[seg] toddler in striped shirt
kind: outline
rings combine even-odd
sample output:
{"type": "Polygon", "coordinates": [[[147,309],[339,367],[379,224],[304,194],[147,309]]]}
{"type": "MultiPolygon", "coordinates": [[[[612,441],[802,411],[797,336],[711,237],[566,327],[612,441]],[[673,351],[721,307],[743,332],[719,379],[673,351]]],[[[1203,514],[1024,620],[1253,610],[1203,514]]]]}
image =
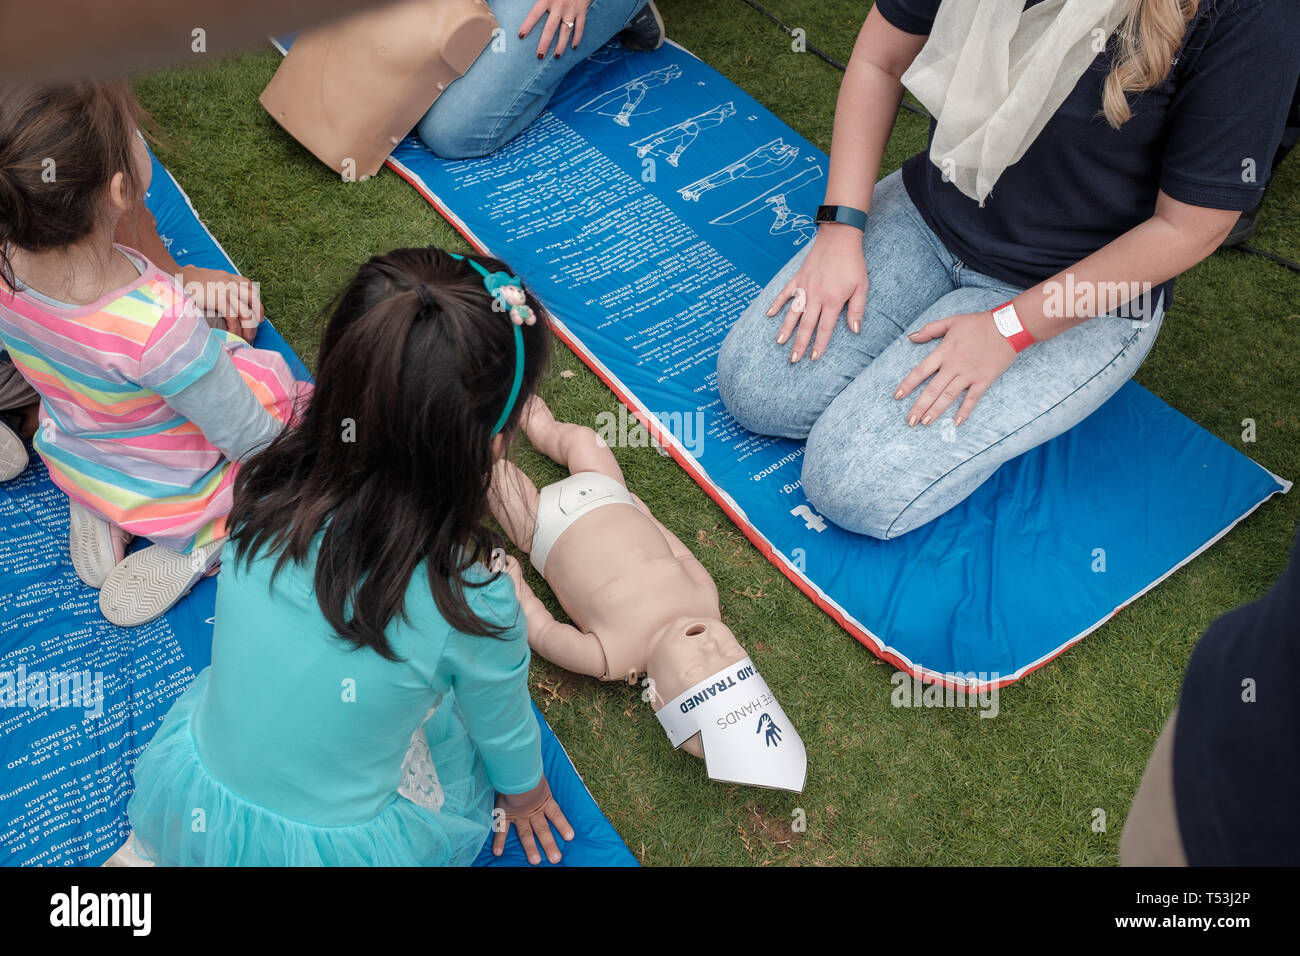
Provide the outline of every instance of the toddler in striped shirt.
{"type": "MultiPolygon", "coordinates": [[[[186,294],[178,277],[115,238],[137,210],[150,183],[151,161],[137,129],[140,110],[124,82],[88,82],[55,86],[10,86],[0,91],[0,341],[15,366],[41,399],[40,424],[33,442],[54,481],[70,498],[70,549],[74,569],[87,585],[100,589],[100,608],[109,620],[124,627],[141,624],[165,612],[218,563],[238,463],[269,443],[290,420],[311,386],[296,381],[281,355],[251,347],[242,337],[224,329],[210,329],[198,304],[186,294]],[[127,545],[138,535],[153,544],[127,556],[127,545]]],[[[231,314],[256,318],[248,302],[231,314]]]]}

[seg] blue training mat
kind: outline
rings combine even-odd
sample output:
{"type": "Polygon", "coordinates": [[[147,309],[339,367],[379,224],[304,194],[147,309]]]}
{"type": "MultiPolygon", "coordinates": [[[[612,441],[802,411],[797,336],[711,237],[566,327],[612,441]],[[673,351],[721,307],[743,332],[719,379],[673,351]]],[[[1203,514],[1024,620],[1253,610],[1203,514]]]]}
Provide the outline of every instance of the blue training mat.
{"type": "Polygon", "coordinates": [[[1291,487],[1132,382],[1077,428],[1005,465],[968,500],[926,527],[885,543],[847,532],[820,519],[800,490],[801,443],[748,434],[726,413],[716,393],[715,355],[730,325],[814,230],[810,217],[824,193],[827,157],[736,86],[684,49],[670,43],[652,53],[630,53],[611,43],[572,71],[545,113],[522,134],[488,158],[442,162],[410,135],[388,161],[474,245],[507,261],[553,313],[558,334],[605,382],[769,559],[823,609],[878,656],[921,678],[974,689],[1011,683],[1059,654],[1210,545],[1269,497],[1291,487]]]}
{"type": "MultiPolygon", "coordinates": [[[[54,708],[39,705],[33,692],[24,706],[0,706],[0,861],[7,865],[100,865],[122,844],[129,829],[125,815],[135,757],[146,747],[173,701],[210,660],[216,579],[208,578],[165,617],[135,629],[121,629],[105,621],[98,611],[98,593],[79,582],[67,556],[68,516],[66,496],[50,482],[43,464],[37,456],[21,477],[0,485],[0,575],[6,584],[0,596],[0,698],[5,698],[6,680],[44,687],[58,674],[87,672],[101,677],[101,705],[74,690],[61,696],[89,706],[54,708]]],[[[563,866],[636,866],[636,862],[591,796],[541,714],[533,707],[542,732],[545,771],[553,792],[578,836],[573,843],[563,844],[563,866]]],[[[155,158],[148,205],[156,217],[160,234],[177,261],[233,271],[233,263],[200,221],[185,193],[155,158]]],[[[256,345],[283,353],[297,376],[308,379],[308,370],[268,322],[262,325],[256,345]]],[[[512,828],[503,857],[493,858],[487,845],[475,865],[529,865],[512,828]]]]}

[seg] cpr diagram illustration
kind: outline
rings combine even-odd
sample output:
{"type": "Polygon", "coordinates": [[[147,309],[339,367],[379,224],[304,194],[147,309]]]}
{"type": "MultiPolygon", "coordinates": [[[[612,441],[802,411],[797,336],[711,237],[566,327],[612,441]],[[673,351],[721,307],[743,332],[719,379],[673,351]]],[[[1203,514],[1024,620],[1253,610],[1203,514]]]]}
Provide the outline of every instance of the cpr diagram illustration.
{"type": "MultiPolygon", "coordinates": [[[[714,226],[736,226],[756,217],[772,236],[788,236],[795,247],[814,237],[817,226],[812,216],[802,211],[812,204],[808,197],[793,195],[821,180],[824,174],[815,156],[807,156],[800,160],[801,148],[777,137],[676,190],[687,202],[697,202],[707,193],[739,183],[758,187],[760,191],[708,221],[714,226]]],[[[659,93],[684,74],[679,65],[674,63],[640,75],[600,93],[578,107],[576,111],[601,114],[620,126],[631,128],[634,120],[660,112],[662,106],[655,105],[659,93]]],[[[738,111],[733,101],[726,101],[629,142],[638,159],[657,157],[679,170],[688,151],[700,136],[716,135],[734,121],[738,111]]],[[[602,63],[601,50],[591,57],[602,63]]]]}

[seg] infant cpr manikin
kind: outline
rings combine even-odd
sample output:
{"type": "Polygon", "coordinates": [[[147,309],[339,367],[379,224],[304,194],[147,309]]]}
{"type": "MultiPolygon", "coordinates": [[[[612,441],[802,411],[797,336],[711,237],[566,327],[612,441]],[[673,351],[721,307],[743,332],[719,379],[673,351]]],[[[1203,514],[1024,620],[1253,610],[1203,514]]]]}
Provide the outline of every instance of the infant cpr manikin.
{"type": "Polygon", "coordinates": [[[523,411],[523,428],[534,447],[570,470],[570,476],[539,491],[517,466],[503,458],[495,467],[490,498],[493,514],[551,587],[573,624],[557,621],[529,587],[516,560],[506,559],[527,623],[529,644],[536,653],[563,668],[605,680],[636,681],[645,674],[653,706],[672,744],[704,759],[711,778],[801,791],[806,773],[806,755],[802,741],[731,630],[721,620],[717,590],[712,578],[687,547],[652,515],[644,503],[627,489],[613,453],[591,428],[556,421],[542,400],[533,397],[523,411]]]}

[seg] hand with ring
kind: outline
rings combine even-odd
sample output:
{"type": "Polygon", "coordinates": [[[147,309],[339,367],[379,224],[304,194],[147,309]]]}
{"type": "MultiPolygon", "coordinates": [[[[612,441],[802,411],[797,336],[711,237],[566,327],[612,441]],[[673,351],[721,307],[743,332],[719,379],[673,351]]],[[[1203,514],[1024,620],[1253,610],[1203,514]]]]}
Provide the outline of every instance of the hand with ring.
{"type": "Polygon", "coordinates": [[[825,353],[842,311],[846,312],[846,324],[854,334],[860,331],[864,315],[869,285],[861,232],[848,225],[831,223],[821,226],[810,250],[797,272],[770,303],[765,315],[774,318],[789,301],[789,307],[776,335],[777,345],[791,343],[790,362],[797,363],[811,347],[810,359],[816,361],[825,353]]]}
{"type": "Polygon", "coordinates": [[[586,13],[591,0],[537,0],[520,26],[519,38],[524,39],[544,16],[548,17],[542,30],[537,49],[538,60],[543,59],[554,43],[554,57],[560,57],[564,47],[577,48],[583,36],[586,13]]]}

